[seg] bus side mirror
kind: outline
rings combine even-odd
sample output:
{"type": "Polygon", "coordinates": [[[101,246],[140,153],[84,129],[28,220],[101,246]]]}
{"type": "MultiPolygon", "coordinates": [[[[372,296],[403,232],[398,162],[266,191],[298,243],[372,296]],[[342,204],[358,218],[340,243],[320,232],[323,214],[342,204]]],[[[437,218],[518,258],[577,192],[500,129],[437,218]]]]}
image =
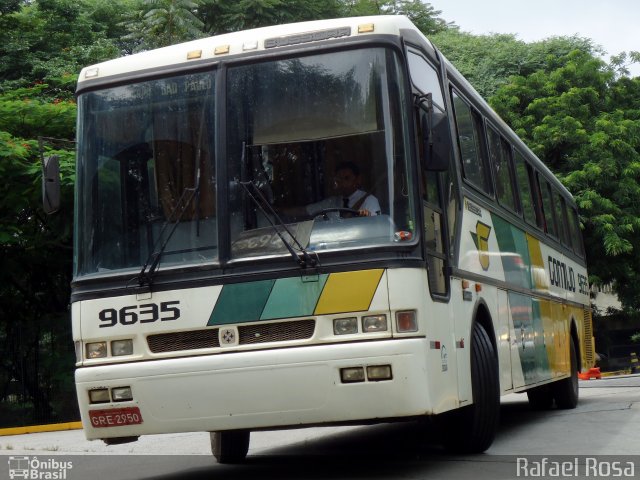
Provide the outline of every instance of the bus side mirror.
{"type": "Polygon", "coordinates": [[[421,110],[420,119],[420,127],[421,135],[423,162],[424,168],[428,171],[442,172],[447,170],[449,166],[449,160],[447,155],[442,155],[443,145],[436,145],[437,139],[434,139],[435,133],[433,126],[434,117],[432,112],[421,110]]]}
{"type": "Polygon", "coordinates": [[[54,213],[60,208],[60,180],[59,155],[53,155],[48,157],[44,158],[43,165],[42,185],[43,207],[45,213],[50,214],[54,213]]]}

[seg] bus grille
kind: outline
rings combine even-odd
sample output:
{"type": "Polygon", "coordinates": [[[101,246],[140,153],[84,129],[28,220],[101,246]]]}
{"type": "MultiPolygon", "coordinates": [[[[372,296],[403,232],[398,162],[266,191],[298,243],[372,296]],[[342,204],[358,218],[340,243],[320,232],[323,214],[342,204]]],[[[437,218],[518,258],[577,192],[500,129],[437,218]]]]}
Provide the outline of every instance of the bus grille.
{"type": "MultiPolygon", "coordinates": [[[[313,336],[315,328],[315,319],[294,321],[238,326],[239,338],[239,345],[243,345],[289,341],[309,339],[313,336]]],[[[218,332],[218,327],[191,331],[156,334],[147,337],[148,346],[152,353],[161,353],[220,347],[218,332]]]]}
{"type": "Polygon", "coordinates": [[[254,325],[246,325],[238,328],[240,337],[239,341],[240,345],[274,342],[300,340],[311,338],[313,335],[315,327],[315,320],[310,319],[290,322],[276,323],[269,323],[254,325]]]}
{"type": "Polygon", "coordinates": [[[586,367],[591,368],[594,364],[594,356],[595,348],[593,338],[592,318],[592,314],[590,309],[584,309],[584,318],[583,323],[584,335],[585,353],[586,367]]]}
{"type": "Polygon", "coordinates": [[[149,348],[153,353],[159,353],[219,347],[218,328],[210,329],[180,332],[157,334],[151,335],[147,337],[149,348]]]}

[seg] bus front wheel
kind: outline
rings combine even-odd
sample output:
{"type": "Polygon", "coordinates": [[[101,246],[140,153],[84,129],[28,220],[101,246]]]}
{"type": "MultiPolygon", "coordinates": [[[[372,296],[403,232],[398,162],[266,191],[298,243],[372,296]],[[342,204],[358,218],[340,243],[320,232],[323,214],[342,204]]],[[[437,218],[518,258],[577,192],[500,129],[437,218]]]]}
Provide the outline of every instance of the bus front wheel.
{"type": "Polygon", "coordinates": [[[243,462],[247,456],[250,439],[250,430],[232,430],[230,431],[210,432],[211,444],[212,452],[218,463],[225,464],[234,464],[243,462]]]}
{"type": "Polygon", "coordinates": [[[497,357],[495,349],[485,328],[479,322],[473,325],[471,348],[471,376],[473,404],[445,415],[444,435],[445,439],[445,446],[448,450],[464,453],[480,453],[489,448],[493,441],[499,422],[500,398],[497,357]]]}

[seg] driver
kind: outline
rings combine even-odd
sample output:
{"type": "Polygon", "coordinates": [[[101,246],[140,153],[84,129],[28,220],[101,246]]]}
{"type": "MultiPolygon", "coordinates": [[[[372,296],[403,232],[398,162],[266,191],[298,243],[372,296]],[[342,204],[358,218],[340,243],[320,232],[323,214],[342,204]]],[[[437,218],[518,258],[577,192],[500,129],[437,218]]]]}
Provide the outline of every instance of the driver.
{"type": "MultiPolygon", "coordinates": [[[[328,197],[318,202],[311,204],[304,207],[308,215],[313,216],[322,210],[334,208],[342,208],[351,209],[357,211],[358,216],[370,216],[379,215],[381,211],[380,205],[378,200],[375,196],[360,189],[361,178],[359,168],[354,162],[348,161],[342,161],[335,168],[334,187],[337,195],[328,197]]],[[[349,213],[341,215],[342,216],[349,216],[349,213]]]]}

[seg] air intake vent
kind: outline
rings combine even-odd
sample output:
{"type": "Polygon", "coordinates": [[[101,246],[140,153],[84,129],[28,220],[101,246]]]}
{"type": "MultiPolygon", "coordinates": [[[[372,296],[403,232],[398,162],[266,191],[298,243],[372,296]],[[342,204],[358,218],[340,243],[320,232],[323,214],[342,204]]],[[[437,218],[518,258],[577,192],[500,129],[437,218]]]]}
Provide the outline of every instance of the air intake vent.
{"type": "MultiPolygon", "coordinates": [[[[310,319],[286,322],[275,322],[247,325],[238,327],[240,339],[238,344],[243,345],[291,341],[308,339],[313,336],[315,328],[315,320],[310,319]]],[[[216,348],[220,347],[217,327],[199,330],[148,335],[147,340],[151,352],[158,353],[185,351],[199,349],[216,348]]]]}
{"type": "Polygon", "coordinates": [[[269,323],[254,325],[248,325],[239,327],[240,338],[239,342],[241,345],[248,344],[264,343],[286,341],[301,340],[311,338],[314,332],[315,324],[315,320],[301,320],[299,321],[276,323],[269,323]]]}
{"type": "Polygon", "coordinates": [[[146,338],[151,352],[156,353],[173,352],[185,350],[189,350],[211,348],[219,347],[218,328],[210,329],[180,332],[157,334],[151,335],[146,338]]]}

